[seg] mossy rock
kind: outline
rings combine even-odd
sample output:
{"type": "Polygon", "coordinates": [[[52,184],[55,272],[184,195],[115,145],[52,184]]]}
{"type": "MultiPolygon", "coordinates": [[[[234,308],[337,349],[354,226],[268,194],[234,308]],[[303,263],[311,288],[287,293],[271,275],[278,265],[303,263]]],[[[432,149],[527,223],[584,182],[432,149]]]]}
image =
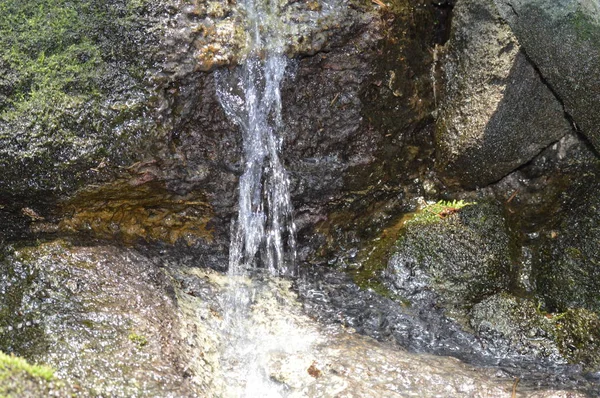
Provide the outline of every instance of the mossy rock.
{"type": "Polygon", "coordinates": [[[556,221],[547,227],[541,236],[533,258],[533,271],[536,287],[536,292],[545,302],[547,309],[554,312],[563,312],[570,308],[583,308],[600,313],[600,253],[598,249],[600,245],[600,184],[598,184],[598,171],[591,168],[565,197],[562,204],[564,211],[556,215],[556,221]]]}
{"type": "Polygon", "coordinates": [[[48,364],[54,368],[56,377],[68,385],[77,385],[82,396],[193,396],[179,361],[177,310],[172,298],[167,295],[169,287],[164,274],[147,258],[130,249],[121,249],[111,246],[77,246],[65,241],[56,241],[26,247],[6,249],[4,258],[0,263],[0,291],[4,292],[0,300],[0,349],[5,352],[21,356],[33,362],[48,364]]]}
{"type": "Polygon", "coordinates": [[[415,215],[415,222],[407,222],[388,263],[387,278],[393,291],[398,295],[410,301],[433,301],[447,309],[464,310],[483,299],[508,287],[511,266],[508,234],[503,215],[499,206],[489,203],[481,203],[467,206],[443,215],[415,215]]]}
{"type": "Polygon", "coordinates": [[[507,345],[505,349],[513,353],[531,358],[542,359],[549,359],[557,363],[565,362],[555,341],[553,323],[541,313],[535,301],[525,298],[519,298],[504,292],[492,296],[475,305],[469,313],[469,323],[476,334],[484,340],[495,341],[505,340],[507,345]]]}
{"type": "Polygon", "coordinates": [[[49,192],[60,193],[71,191],[83,183],[100,177],[105,166],[118,166],[130,162],[143,137],[152,131],[152,121],[147,116],[151,109],[149,85],[143,80],[154,63],[152,54],[158,46],[157,36],[150,31],[156,6],[144,0],[110,1],[87,0],[69,1],[35,0],[31,1],[1,0],[0,5],[0,138],[0,195],[29,195],[49,192]]]}
{"type": "Polygon", "coordinates": [[[588,370],[593,371],[600,369],[600,321],[596,313],[580,308],[572,308],[560,313],[547,313],[541,310],[541,304],[532,299],[516,297],[507,293],[499,293],[475,305],[470,312],[469,317],[470,324],[478,335],[484,339],[495,340],[499,337],[508,341],[510,351],[539,359],[549,359],[556,363],[566,362],[581,365],[588,370]]]}
{"type": "Polygon", "coordinates": [[[22,358],[0,352],[0,397],[7,398],[32,397],[66,397],[72,395],[72,390],[59,381],[54,376],[54,370],[48,366],[40,365],[32,365],[22,358]]]}

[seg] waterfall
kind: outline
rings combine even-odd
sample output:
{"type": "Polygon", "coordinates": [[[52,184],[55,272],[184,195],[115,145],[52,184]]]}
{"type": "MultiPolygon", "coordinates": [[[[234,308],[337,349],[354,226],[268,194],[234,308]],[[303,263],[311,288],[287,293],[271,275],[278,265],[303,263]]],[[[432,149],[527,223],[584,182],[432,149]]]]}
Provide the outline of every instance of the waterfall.
{"type": "Polygon", "coordinates": [[[243,63],[233,70],[220,70],[215,73],[217,85],[217,96],[226,114],[240,129],[243,137],[243,173],[239,180],[239,208],[237,218],[232,222],[229,261],[229,289],[223,301],[224,316],[222,333],[226,341],[222,355],[222,365],[225,376],[229,382],[228,390],[232,396],[261,397],[279,397],[283,395],[282,386],[271,381],[266,373],[267,351],[276,349],[287,342],[268,341],[267,333],[253,320],[252,302],[266,285],[261,284],[256,274],[260,271],[268,276],[291,275],[295,274],[295,234],[289,190],[289,179],[279,155],[282,145],[281,135],[283,128],[280,87],[289,61],[283,53],[282,23],[278,17],[277,4],[268,0],[244,0],[243,7],[247,17],[248,52],[243,63]]]}
{"type": "Polygon", "coordinates": [[[295,229],[292,217],[292,207],[289,194],[289,180],[285,169],[279,157],[282,141],[280,134],[283,129],[280,86],[288,61],[283,52],[283,44],[276,16],[268,0],[261,2],[246,0],[245,5],[249,23],[250,50],[243,64],[233,71],[220,70],[216,72],[218,98],[227,115],[241,130],[243,137],[244,170],[239,182],[239,208],[237,220],[233,223],[229,263],[230,274],[243,274],[247,269],[256,267],[260,264],[272,274],[294,274],[295,252],[295,229]]]}

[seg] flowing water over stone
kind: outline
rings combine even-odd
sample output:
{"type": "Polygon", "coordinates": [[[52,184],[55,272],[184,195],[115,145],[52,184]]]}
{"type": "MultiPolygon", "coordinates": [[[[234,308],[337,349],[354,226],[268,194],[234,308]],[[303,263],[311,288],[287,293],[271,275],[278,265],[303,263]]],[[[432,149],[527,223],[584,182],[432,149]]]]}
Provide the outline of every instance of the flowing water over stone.
{"type": "Polygon", "coordinates": [[[227,377],[234,380],[230,393],[235,396],[249,396],[276,397],[282,395],[281,385],[270,381],[264,370],[267,351],[283,349],[284,343],[280,341],[267,341],[265,334],[251,319],[252,306],[256,296],[261,295],[261,287],[246,277],[252,269],[255,275],[260,267],[268,275],[293,275],[295,271],[295,234],[289,190],[289,179],[279,156],[282,144],[279,133],[283,127],[281,112],[281,100],[280,85],[284,77],[288,61],[283,52],[283,41],[280,35],[282,22],[278,18],[277,5],[268,1],[247,0],[244,5],[247,16],[248,48],[249,52],[243,64],[233,71],[220,71],[216,73],[218,98],[227,115],[241,130],[243,137],[243,172],[239,181],[239,207],[237,220],[232,223],[229,259],[229,289],[223,300],[224,315],[223,330],[227,337],[227,343],[223,355],[227,377]]]}

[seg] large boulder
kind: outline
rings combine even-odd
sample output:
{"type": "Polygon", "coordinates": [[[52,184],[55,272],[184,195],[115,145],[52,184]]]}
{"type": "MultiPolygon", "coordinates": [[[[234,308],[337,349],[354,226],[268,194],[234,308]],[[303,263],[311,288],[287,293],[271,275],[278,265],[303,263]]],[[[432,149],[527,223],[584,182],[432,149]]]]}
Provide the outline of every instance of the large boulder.
{"type": "Polygon", "coordinates": [[[600,187],[598,183],[598,168],[589,170],[585,178],[581,179],[571,192],[565,196],[560,208],[562,211],[554,216],[536,240],[537,247],[532,260],[537,294],[544,299],[550,311],[564,311],[570,308],[582,307],[600,313],[600,298],[598,294],[600,287],[600,271],[598,266],[600,258],[597,248],[600,243],[600,220],[598,216],[600,187]]]}
{"type": "Polygon", "coordinates": [[[559,102],[522,51],[520,42],[500,15],[493,1],[465,0],[457,3],[454,11],[450,40],[440,52],[443,88],[439,94],[440,110],[437,122],[436,141],[437,156],[436,167],[445,176],[448,183],[457,183],[468,188],[481,187],[496,181],[530,160],[549,144],[559,139],[572,129],[559,102]]]}
{"type": "Polygon", "coordinates": [[[11,0],[3,3],[0,18],[0,158],[0,198],[17,197],[23,202],[39,202],[70,192],[87,182],[104,180],[111,175],[107,172],[135,160],[143,140],[155,126],[154,120],[148,117],[151,93],[145,79],[152,68],[160,36],[158,18],[164,6],[161,2],[131,2],[86,0],[77,2],[57,1],[20,2],[11,0]]]}
{"type": "Polygon", "coordinates": [[[547,313],[540,310],[540,306],[533,300],[525,298],[518,298],[505,292],[493,296],[475,305],[469,313],[469,322],[480,338],[492,341],[500,339],[506,339],[512,351],[520,353],[534,353],[539,357],[549,358],[560,363],[567,361],[581,365],[590,370],[597,370],[600,366],[600,345],[598,341],[600,337],[600,321],[597,313],[583,309],[571,309],[561,313],[547,313]]]}
{"type": "Polygon", "coordinates": [[[48,365],[55,369],[55,377],[78,389],[82,396],[192,396],[193,388],[185,373],[186,361],[182,357],[175,299],[163,272],[146,258],[130,250],[123,250],[110,246],[74,246],[64,241],[56,241],[37,246],[14,249],[6,248],[0,267],[0,287],[2,294],[0,301],[0,350],[48,365]]]}
{"type": "Polygon", "coordinates": [[[530,59],[540,72],[544,79],[558,96],[564,105],[566,112],[572,117],[578,128],[598,150],[600,146],[600,113],[597,108],[600,101],[600,82],[596,77],[600,75],[600,5],[595,0],[494,0],[503,16],[509,24],[530,59]]]}
{"type": "MultiPolygon", "coordinates": [[[[144,40],[133,40],[125,53],[105,51],[115,58],[92,65],[86,71],[107,86],[107,91],[94,92],[96,101],[128,114],[99,113],[109,119],[88,119],[108,133],[99,139],[81,117],[59,131],[70,137],[79,136],[81,157],[64,163],[57,157],[25,154],[40,140],[40,147],[56,147],[62,153],[75,147],[56,138],[48,127],[23,130],[25,135],[7,125],[5,150],[15,156],[6,158],[4,196],[0,195],[0,222],[9,225],[0,232],[6,238],[55,233],[83,233],[101,238],[117,238],[127,242],[150,241],[188,245],[203,252],[218,252],[221,266],[228,246],[230,218],[235,214],[237,181],[242,168],[241,133],[223,111],[216,95],[218,81],[213,72],[218,67],[234,68],[243,60],[245,37],[238,27],[243,25],[244,13],[240,6],[206,2],[184,3],[155,3],[113,11],[125,19],[114,18],[107,26],[144,36],[144,40]],[[134,114],[120,105],[121,95],[131,95],[140,92],[139,102],[125,102],[141,112],[134,114]],[[35,167],[20,167],[21,159],[29,159],[35,167]],[[152,228],[139,220],[148,215],[152,228]],[[58,197],[62,201],[57,208],[54,203],[58,197]],[[98,70],[114,73],[103,76],[98,70]]],[[[428,29],[437,22],[436,8],[419,0],[397,0],[386,10],[375,4],[334,3],[325,5],[296,2],[282,3],[285,25],[284,36],[291,39],[285,51],[290,60],[282,88],[283,146],[281,157],[288,169],[300,240],[307,244],[303,258],[324,239],[320,234],[313,243],[314,225],[336,210],[354,204],[359,213],[376,202],[395,197],[415,178],[410,166],[427,167],[430,150],[420,145],[430,139],[433,104],[430,87],[431,46],[439,29],[428,29]],[[368,198],[357,200],[366,191],[368,198]]],[[[94,31],[98,18],[93,7],[82,11],[82,31],[94,31]]],[[[108,49],[117,38],[107,33],[91,43],[108,49]]],[[[73,112],[94,108],[83,102],[73,112]]],[[[47,114],[49,118],[55,118],[58,107],[47,114]]],[[[74,82],[87,76],[73,75],[74,82]]],[[[59,11],[64,8],[62,2],[55,7],[59,11]]]]}

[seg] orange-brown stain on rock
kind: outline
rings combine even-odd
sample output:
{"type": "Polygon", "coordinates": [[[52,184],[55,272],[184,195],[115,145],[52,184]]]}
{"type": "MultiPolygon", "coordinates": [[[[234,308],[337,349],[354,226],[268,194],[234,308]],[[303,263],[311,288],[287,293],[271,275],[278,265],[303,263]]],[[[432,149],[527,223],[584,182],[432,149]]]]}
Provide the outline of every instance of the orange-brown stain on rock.
{"type": "Polygon", "coordinates": [[[313,362],[307,370],[308,374],[313,377],[316,378],[320,377],[322,372],[317,368],[316,363],[317,362],[313,362]]]}
{"type": "Polygon", "coordinates": [[[59,231],[69,233],[85,232],[102,239],[119,239],[127,243],[133,243],[139,240],[154,241],[161,241],[172,244],[180,240],[190,245],[199,240],[212,241],[213,236],[208,224],[213,215],[212,208],[202,192],[193,192],[186,195],[178,195],[167,190],[161,181],[149,181],[138,185],[124,179],[110,184],[81,192],[62,206],[63,219],[59,224],[59,231]]]}

